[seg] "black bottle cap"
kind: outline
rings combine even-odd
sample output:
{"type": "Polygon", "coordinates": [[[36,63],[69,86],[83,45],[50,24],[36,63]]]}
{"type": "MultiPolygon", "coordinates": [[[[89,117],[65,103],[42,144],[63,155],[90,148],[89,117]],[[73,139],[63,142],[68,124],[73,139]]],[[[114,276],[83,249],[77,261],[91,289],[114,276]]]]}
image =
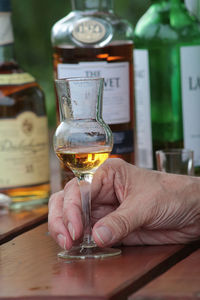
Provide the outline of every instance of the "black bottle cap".
{"type": "Polygon", "coordinates": [[[11,12],[11,0],[0,0],[0,12],[11,12]]]}

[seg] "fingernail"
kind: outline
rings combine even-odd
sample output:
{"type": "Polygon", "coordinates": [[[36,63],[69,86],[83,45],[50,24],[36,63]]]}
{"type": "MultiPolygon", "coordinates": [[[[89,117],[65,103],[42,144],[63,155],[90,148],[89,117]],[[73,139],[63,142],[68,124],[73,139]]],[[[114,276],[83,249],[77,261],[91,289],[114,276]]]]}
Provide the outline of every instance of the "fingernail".
{"type": "Polygon", "coordinates": [[[109,244],[107,243],[111,242],[113,236],[112,233],[108,227],[104,226],[101,226],[95,230],[95,232],[98,238],[101,242],[103,244],[109,244]]]}
{"type": "Polygon", "coordinates": [[[73,227],[71,222],[69,222],[68,225],[68,229],[70,233],[71,237],[74,242],[75,239],[75,232],[74,227],[73,227]]]}
{"type": "Polygon", "coordinates": [[[61,234],[60,233],[57,237],[58,242],[61,248],[65,249],[66,251],[66,237],[61,234]]]}

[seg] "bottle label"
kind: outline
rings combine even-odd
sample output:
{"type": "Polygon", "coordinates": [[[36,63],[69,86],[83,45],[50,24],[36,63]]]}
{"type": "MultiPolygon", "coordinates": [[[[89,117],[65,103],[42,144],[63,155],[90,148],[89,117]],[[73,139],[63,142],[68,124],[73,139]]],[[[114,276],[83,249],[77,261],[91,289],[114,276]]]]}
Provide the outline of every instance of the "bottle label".
{"type": "Polygon", "coordinates": [[[13,32],[12,30],[11,17],[11,13],[7,12],[0,12],[0,46],[12,43],[14,42],[13,32]]]}
{"type": "Polygon", "coordinates": [[[106,29],[102,22],[98,21],[95,19],[87,18],[85,18],[76,23],[75,27],[73,28],[72,35],[76,40],[87,44],[92,43],[96,43],[101,40],[103,39],[106,34],[106,29]]]}
{"type": "Polygon", "coordinates": [[[151,119],[150,96],[149,73],[149,61],[148,50],[140,50],[136,49],[134,52],[134,57],[135,79],[135,95],[136,117],[136,129],[137,151],[137,162],[138,166],[153,169],[153,161],[152,138],[151,119]]]}
{"type": "Polygon", "coordinates": [[[183,121],[184,143],[184,147],[190,149],[194,151],[194,165],[199,167],[200,163],[200,109],[200,46],[185,46],[180,48],[181,64],[181,70],[182,92],[182,99],[183,121]]]}
{"type": "Polygon", "coordinates": [[[128,62],[113,63],[101,62],[83,62],[76,64],[58,64],[57,70],[58,72],[58,79],[70,77],[103,77],[104,79],[103,111],[103,117],[104,121],[108,124],[119,124],[126,123],[130,122],[130,93],[129,66],[128,62]]]}
{"type": "Polygon", "coordinates": [[[113,147],[112,154],[119,154],[117,155],[123,154],[130,153],[134,151],[133,144],[133,130],[126,130],[128,131],[114,132],[113,133],[114,144],[113,147]]]}
{"type": "Polygon", "coordinates": [[[35,78],[31,75],[27,73],[14,73],[10,74],[0,74],[0,86],[11,85],[18,85],[30,83],[35,82],[35,78]]]}
{"type": "Polygon", "coordinates": [[[45,116],[39,117],[32,112],[23,112],[14,119],[1,119],[0,122],[0,188],[18,187],[46,183],[49,181],[49,160],[48,153],[49,155],[47,118],[45,116]]]}

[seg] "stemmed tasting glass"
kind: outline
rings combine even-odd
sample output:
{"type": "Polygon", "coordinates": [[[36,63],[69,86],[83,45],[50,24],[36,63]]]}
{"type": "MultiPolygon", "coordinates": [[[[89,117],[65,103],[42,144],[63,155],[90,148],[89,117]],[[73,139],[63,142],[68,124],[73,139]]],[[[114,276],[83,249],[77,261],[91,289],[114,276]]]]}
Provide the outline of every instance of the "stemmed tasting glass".
{"type": "Polygon", "coordinates": [[[91,215],[91,187],[93,176],[98,167],[108,158],[113,146],[112,132],[102,119],[102,99],[104,82],[103,78],[69,78],[65,79],[55,80],[59,103],[59,109],[61,122],[56,131],[54,137],[54,149],[57,156],[65,168],[70,168],[78,180],[81,196],[83,223],[83,240],[79,246],[75,246],[68,251],[63,251],[57,255],[60,257],[72,259],[77,258],[81,259],[90,258],[99,258],[117,255],[121,254],[121,250],[113,248],[98,248],[92,238],[91,215]]]}

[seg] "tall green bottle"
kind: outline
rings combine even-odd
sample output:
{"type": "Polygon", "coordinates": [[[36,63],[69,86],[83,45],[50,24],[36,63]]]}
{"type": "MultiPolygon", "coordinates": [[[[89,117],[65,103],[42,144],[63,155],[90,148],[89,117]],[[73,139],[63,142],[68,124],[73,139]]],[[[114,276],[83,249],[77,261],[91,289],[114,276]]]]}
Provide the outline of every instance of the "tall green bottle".
{"type": "Polygon", "coordinates": [[[134,59],[135,63],[136,113],[137,139],[137,161],[139,166],[147,168],[155,168],[155,153],[156,149],[185,147],[194,150],[196,171],[197,173],[200,165],[200,25],[195,18],[187,10],[183,1],[179,0],[153,0],[152,4],[136,25],[135,34],[135,44],[134,59]]]}

